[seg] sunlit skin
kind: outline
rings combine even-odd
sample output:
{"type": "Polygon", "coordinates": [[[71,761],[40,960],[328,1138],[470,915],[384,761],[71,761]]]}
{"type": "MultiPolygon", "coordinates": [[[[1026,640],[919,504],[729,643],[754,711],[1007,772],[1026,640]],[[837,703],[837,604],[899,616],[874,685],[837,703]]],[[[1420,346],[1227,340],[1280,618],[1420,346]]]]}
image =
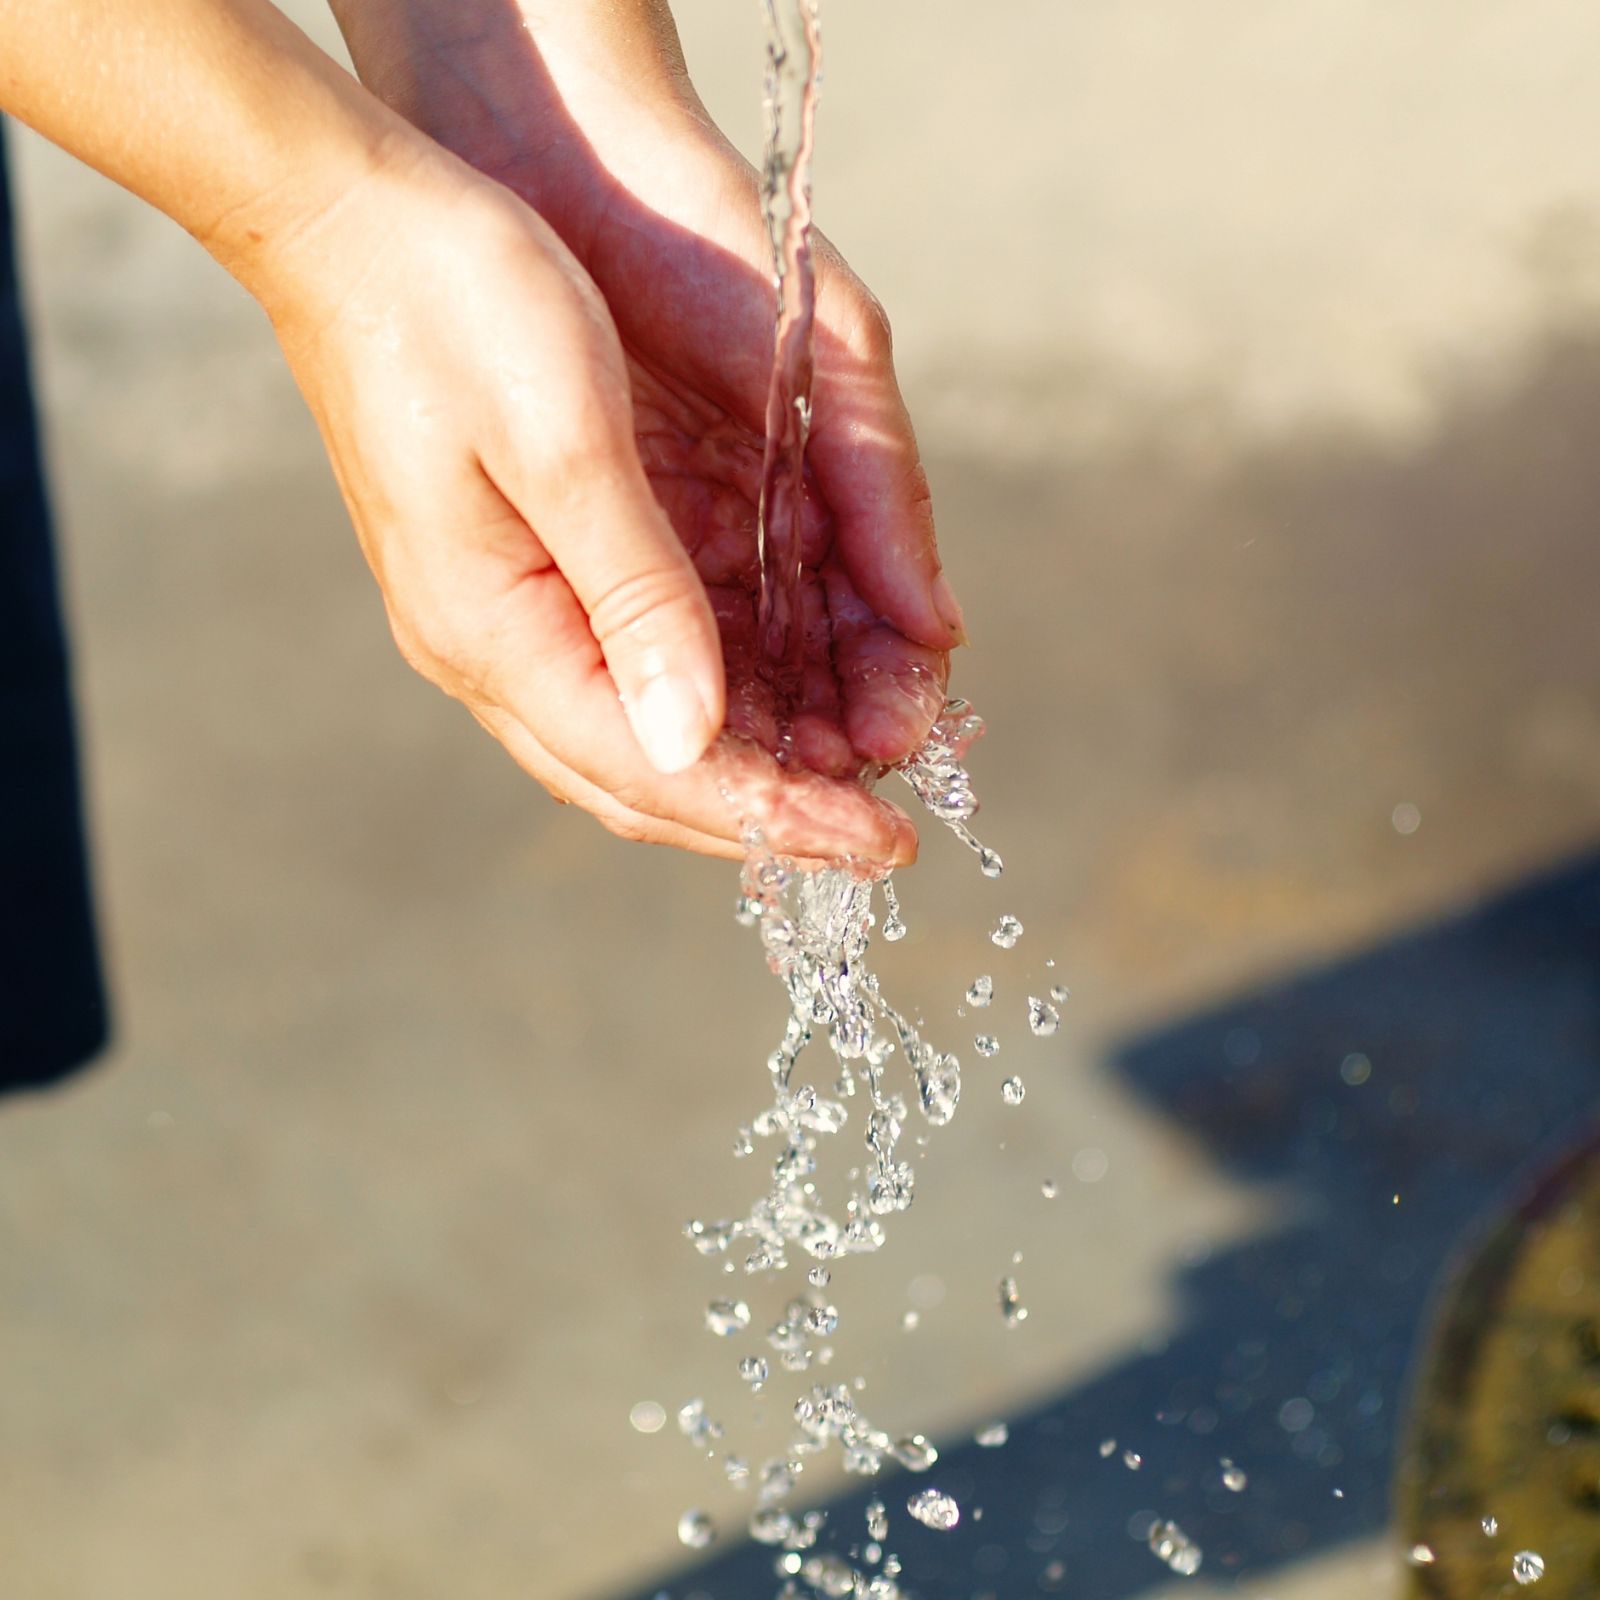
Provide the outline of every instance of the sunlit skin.
{"type": "Polygon", "coordinates": [[[547,787],[625,836],[736,856],[741,819],[761,821],[773,847],[805,856],[902,863],[916,852],[910,821],[853,779],[915,746],[938,707],[960,615],[938,574],[927,495],[876,302],[824,247],[806,545],[807,663],[789,767],[773,760],[778,718],[754,661],[755,507],[773,302],[753,176],[707,120],[688,85],[666,11],[654,0],[528,0],[525,17],[504,0],[337,0],[366,92],[262,0],[0,0],[0,103],[157,205],[195,234],[265,307],[316,419],[402,652],[419,671],[457,698],[547,787]]]}
{"type": "MultiPolygon", "coordinates": [[[[631,393],[634,436],[646,474],[704,582],[724,641],[730,729],[774,751],[781,721],[755,656],[756,509],[775,304],[756,176],[711,123],[690,86],[664,6],[517,6],[489,0],[334,0],[362,79],[418,126],[525,197],[560,234],[607,301],[620,337],[631,393]]],[[[925,477],[895,379],[883,311],[825,241],[818,240],[818,345],[805,554],[806,673],[792,735],[797,765],[841,778],[901,758],[919,743],[942,702],[950,646],[960,639],[960,612],[940,578],[925,477]]],[[[576,771],[604,770],[626,785],[635,813],[666,815],[699,831],[694,847],[730,854],[736,822],[716,787],[733,769],[763,789],[770,834],[807,853],[835,854],[846,829],[881,842],[855,852],[904,860],[914,845],[908,825],[850,786],[787,777],[750,747],[670,782],[640,772],[631,741],[614,721],[587,751],[502,738],[558,794],[576,771]]]]}

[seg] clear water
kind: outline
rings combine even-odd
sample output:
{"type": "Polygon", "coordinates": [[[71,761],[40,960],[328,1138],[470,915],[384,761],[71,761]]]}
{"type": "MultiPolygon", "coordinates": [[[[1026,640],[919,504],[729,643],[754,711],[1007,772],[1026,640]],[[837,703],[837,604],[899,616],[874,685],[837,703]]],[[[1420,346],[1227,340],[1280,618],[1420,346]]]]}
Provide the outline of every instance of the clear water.
{"type": "Polygon", "coordinates": [[[773,360],[766,411],[766,437],[759,511],[760,583],[758,625],[761,654],[775,669],[780,682],[794,687],[800,677],[803,628],[800,612],[801,523],[804,495],[804,457],[810,423],[815,289],[811,242],[810,167],[821,53],[817,0],[765,0],[768,28],[766,87],[768,120],[762,196],[778,291],[773,360]]]}
{"type": "Polygon", "coordinates": [[[907,1509],[910,1515],[923,1524],[938,1531],[950,1531],[958,1524],[960,1517],[959,1507],[953,1497],[932,1487],[912,1493],[907,1502],[907,1509]]]}
{"type": "MultiPolygon", "coordinates": [[[[860,1406],[864,1380],[832,1381],[835,1342],[849,1321],[829,1295],[835,1264],[847,1257],[875,1255],[916,1195],[916,1162],[931,1132],[952,1122],[964,1094],[961,1061],[886,993],[869,960],[873,931],[892,943],[908,932],[892,882],[845,862],[806,872],[767,850],[757,820],[741,817],[747,851],[736,915],[755,933],[789,1011],[766,1067],[767,1104],[737,1134],[733,1151],[765,1175],[742,1215],[687,1224],[689,1241],[724,1274],[792,1286],[781,1313],[763,1330],[744,1299],[724,1292],[703,1310],[709,1333],[736,1343],[730,1357],[748,1391],[769,1396],[792,1380],[793,1398],[778,1402],[787,1420],[787,1446],[759,1463],[721,1452],[724,1429],[696,1399],[679,1410],[679,1429],[732,1482],[754,1490],[748,1537],[772,1548],[784,1594],[902,1600],[901,1562],[886,1545],[891,1521],[882,1498],[866,1506],[866,1544],[850,1529],[837,1541],[847,1555],[819,1547],[827,1516],[791,1504],[810,1460],[829,1452],[846,1474],[930,1473],[940,1456],[923,1434],[894,1435],[876,1425],[860,1406]],[[855,1160],[821,1159],[857,1140],[855,1160]]],[[[809,171],[820,55],[817,0],[764,0],[769,30],[764,201],[778,295],[760,510],[759,640],[766,670],[784,698],[800,674],[800,532],[811,393],[814,289],[809,171]]],[[[921,748],[893,769],[926,811],[974,854],[983,877],[1001,877],[1003,859],[971,829],[979,802],[963,756],[983,727],[967,702],[951,698],[921,748]]],[[[907,1515],[931,1529],[949,1532],[962,1520],[958,1501],[935,1483],[909,1493],[907,1515]]],[[[1028,1001],[1029,1027],[1042,1038],[1056,1030],[1062,994],[1028,1001]]],[[[682,1543],[701,1549],[717,1536],[704,1512],[688,1511],[678,1525],[682,1543]]],[[[1002,1317],[1012,1327],[1028,1317],[1013,1277],[998,1290],[1002,1317]]],[[[1023,934],[1021,922],[1008,913],[990,934],[996,948],[1011,951],[1023,934]]],[[[966,992],[969,1005],[991,1005],[995,983],[983,975],[966,992]]],[[[986,1449],[1004,1446],[1008,1429],[997,1422],[978,1435],[986,1449]]],[[[999,1049],[992,1033],[975,1041],[980,1056],[999,1049]]],[[[1003,1094],[1019,1104],[1021,1080],[1009,1079],[1003,1094]]]]}
{"type": "Polygon", "coordinates": [[[1150,1550],[1175,1573],[1185,1576],[1191,1576],[1198,1572],[1202,1563],[1202,1551],[1174,1521],[1157,1521],[1151,1529],[1148,1538],[1150,1550]]]}

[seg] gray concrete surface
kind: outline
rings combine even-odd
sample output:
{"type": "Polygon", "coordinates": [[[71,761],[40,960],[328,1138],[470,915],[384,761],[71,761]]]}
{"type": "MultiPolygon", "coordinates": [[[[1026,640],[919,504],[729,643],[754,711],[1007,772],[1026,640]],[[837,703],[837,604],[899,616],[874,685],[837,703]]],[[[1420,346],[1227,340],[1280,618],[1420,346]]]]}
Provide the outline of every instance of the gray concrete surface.
{"type": "MultiPolygon", "coordinates": [[[[1011,962],[1040,983],[1047,955],[1074,991],[1068,1028],[1046,1047],[1010,1020],[1007,1053],[1031,1085],[1021,1112],[979,1087],[927,1160],[918,1207],[884,1258],[840,1273],[849,1363],[894,1424],[959,1431],[1063,1391],[1172,1324],[1177,1264],[1269,1227],[1284,1197],[1226,1174],[1205,1142],[1106,1068],[1119,1043],[1582,853],[1600,837],[1595,415],[1600,415],[1600,20],[1579,2],[1253,5],[874,0],[830,9],[818,214],[889,304],[975,646],[959,677],[993,725],[976,765],[1008,876],[996,890],[935,839],[903,889],[914,936],[885,959],[895,983],[959,1039],[954,1003],[974,971],[1011,962]],[[1031,1320],[1007,1336],[990,1309],[994,1280],[1018,1248],[1031,1320]],[[999,908],[1029,925],[1013,959],[982,938],[999,908]],[[944,1297],[903,1333],[911,1283],[944,1297]],[[1082,1148],[1109,1158],[1099,1183],[1070,1178],[1082,1148]]],[[[29,280],[79,650],[100,883],[120,1021],[113,1057],[64,1092],[0,1110],[0,1573],[18,1600],[593,1597],[668,1580],[685,1505],[733,1506],[678,1439],[628,1429],[634,1401],[728,1396],[724,1356],[697,1327],[710,1282],[675,1230],[743,1192],[728,1141],[757,1099],[779,1005],[731,909],[728,869],[623,846],[534,791],[472,724],[398,662],[317,446],[259,315],[178,231],[33,139],[19,150],[29,280]]],[[[757,8],[695,0],[680,11],[707,100],[747,146],[757,130],[757,8]]],[[[1385,1592],[1393,1564],[1370,1527],[1244,1588],[1280,1600],[1385,1592]]]]}

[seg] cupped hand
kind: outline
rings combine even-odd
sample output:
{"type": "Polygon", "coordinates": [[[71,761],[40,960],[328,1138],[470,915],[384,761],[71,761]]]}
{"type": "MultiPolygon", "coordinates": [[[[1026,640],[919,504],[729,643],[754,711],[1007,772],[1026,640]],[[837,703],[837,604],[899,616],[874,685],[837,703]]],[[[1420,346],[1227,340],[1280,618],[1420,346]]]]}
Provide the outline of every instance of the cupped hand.
{"type": "MultiPolygon", "coordinates": [[[[396,57],[391,34],[369,34],[346,28],[362,77],[397,108],[534,206],[520,221],[530,259],[517,282],[516,250],[452,264],[464,288],[504,264],[471,329],[451,328],[449,384],[482,430],[508,391],[523,405],[498,420],[499,450],[519,463],[513,474],[486,467],[484,487],[500,500],[429,534],[431,565],[382,559],[419,506],[388,495],[387,536],[366,537],[404,650],[424,672],[464,699],[536,777],[627,834],[736,855],[741,820],[759,820],[774,847],[803,855],[908,860],[916,845],[909,820],[851,780],[915,749],[942,704],[950,646],[961,638],[960,613],[939,569],[925,479],[893,372],[887,326],[876,302],[820,239],[818,337],[803,546],[804,669],[798,704],[778,706],[756,652],[757,516],[774,301],[755,176],[712,127],[682,77],[669,72],[656,93],[592,32],[565,58],[556,39],[542,44],[566,75],[560,84],[525,32],[497,43],[493,75],[472,72],[435,37],[396,57]],[[518,590],[570,592],[557,628],[542,620],[537,653],[505,618],[490,632],[465,606],[442,631],[418,637],[453,547],[514,524],[538,548],[544,581],[518,590]],[[485,392],[483,346],[523,329],[530,367],[485,392]],[[651,724],[651,711],[699,705],[706,719],[675,744],[651,724]],[[682,766],[723,719],[734,738],[685,773],[651,772],[682,766]],[[636,743],[612,705],[602,716],[607,666],[632,720],[636,743]],[[706,668],[708,614],[715,618],[722,666],[706,668]],[[661,512],[674,531],[675,561],[663,552],[661,512]],[[557,453],[518,438],[522,427],[557,453]]],[[[391,272],[363,292],[370,305],[407,290],[391,272]]],[[[373,499],[339,468],[359,524],[373,499]]],[[[472,10],[501,11],[497,0],[456,0],[472,10]]],[[[456,14],[469,40],[482,19],[456,14]]]]}

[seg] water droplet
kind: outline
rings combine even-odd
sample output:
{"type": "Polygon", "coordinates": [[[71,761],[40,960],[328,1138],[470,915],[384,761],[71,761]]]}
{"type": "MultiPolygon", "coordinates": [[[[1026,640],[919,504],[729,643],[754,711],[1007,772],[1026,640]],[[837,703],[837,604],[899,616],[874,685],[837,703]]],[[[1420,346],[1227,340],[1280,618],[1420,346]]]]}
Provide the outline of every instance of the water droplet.
{"type": "Polygon", "coordinates": [[[901,1322],[903,1330],[908,1332],[916,1330],[920,1324],[920,1315],[915,1309],[905,1311],[902,1317],[901,1322]]]}
{"type": "Polygon", "coordinates": [[[811,1269],[807,1275],[809,1283],[814,1287],[821,1288],[827,1286],[832,1278],[829,1268],[820,1265],[811,1269]]]}
{"type": "Polygon", "coordinates": [[[1117,1450],[1117,1441],[1113,1438],[1107,1438],[1099,1444],[1099,1454],[1102,1459],[1109,1459],[1117,1450]]]}
{"type": "Polygon", "coordinates": [[[785,1543],[795,1535],[798,1526],[792,1514],[776,1506],[764,1506],[757,1510],[752,1517],[748,1526],[749,1534],[756,1542],[771,1545],[785,1543]]]}
{"type": "Polygon", "coordinates": [[[1236,1493],[1242,1492],[1248,1486],[1248,1478],[1246,1473],[1235,1465],[1231,1460],[1224,1458],[1221,1463],[1222,1469],[1222,1482],[1229,1491],[1236,1493]]]}
{"type": "Polygon", "coordinates": [[[992,1002],[994,989],[992,976],[982,975],[974,979],[965,996],[969,1004],[979,1009],[988,1007],[992,1002]]]}
{"type": "Polygon", "coordinates": [[[1485,1535],[1491,1538],[1497,1536],[1499,1529],[1498,1519],[1492,1514],[1483,1517],[1481,1524],[1482,1530],[1485,1535]]]}
{"type": "Polygon", "coordinates": [[[730,1454],[724,1458],[723,1468],[726,1479],[733,1485],[742,1485],[748,1481],[750,1473],[749,1465],[743,1458],[730,1454]]]}
{"type": "Polygon", "coordinates": [[[709,1418],[706,1413],[703,1401],[697,1398],[686,1403],[678,1412],[678,1424],[681,1432],[699,1447],[708,1447],[723,1437],[724,1430],[721,1424],[709,1418]]]}
{"type": "Polygon", "coordinates": [[[986,1058],[991,1058],[998,1054],[1000,1047],[998,1039],[992,1035],[977,1035],[974,1040],[974,1047],[979,1055],[986,1058]]]}
{"type": "Polygon", "coordinates": [[[1005,1422],[996,1422],[981,1429],[975,1436],[975,1442],[982,1448],[997,1448],[1007,1444],[1009,1437],[1009,1429],[1005,1422]]]}
{"type": "Polygon", "coordinates": [[[812,1332],[822,1336],[828,1336],[835,1332],[839,1323],[839,1314],[836,1307],[829,1305],[811,1307],[806,1318],[807,1326],[812,1332]]]}
{"type": "Polygon", "coordinates": [[[824,1553],[805,1560],[799,1570],[801,1578],[824,1600],[850,1600],[854,1596],[866,1592],[856,1583],[860,1574],[844,1559],[833,1553],[824,1553]]]}
{"type": "Polygon", "coordinates": [[[1345,1055],[1341,1062],[1339,1072],[1342,1081],[1349,1086],[1358,1087],[1368,1082],[1372,1074],[1372,1065],[1370,1059],[1364,1054],[1358,1052],[1345,1055]]]}
{"type": "Polygon", "coordinates": [[[956,1527],[960,1517],[959,1507],[952,1497],[932,1487],[915,1492],[907,1501],[907,1510],[916,1520],[937,1531],[949,1531],[956,1527]]]}
{"type": "Polygon", "coordinates": [[[868,1503],[865,1509],[866,1523],[869,1535],[874,1540],[881,1541],[888,1536],[888,1519],[885,1505],[880,1499],[874,1499],[868,1503]]]}
{"type": "Polygon", "coordinates": [[[718,1337],[730,1337],[748,1327],[750,1322],[750,1308],[744,1301],[714,1300],[706,1307],[705,1318],[707,1328],[718,1337]]]}
{"type": "Polygon", "coordinates": [[[1016,1279],[1008,1276],[1001,1280],[999,1286],[999,1303],[1003,1319],[1008,1327],[1014,1327],[1026,1320],[1028,1314],[1026,1308],[1021,1304],[1016,1279]]]}
{"type": "Polygon", "coordinates": [[[991,942],[1001,949],[1008,950],[1014,948],[1024,931],[1023,925],[1014,915],[1004,914],[998,920],[990,935],[991,942]]]}
{"type": "Polygon", "coordinates": [[[1013,1106],[1020,1105],[1024,1100],[1026,1092],[1025,1086],[1021,1078],[1016,1075],[1005,1079],[1001,1086],[1002,1096],[1006,1103],[1013,1106]]]}
{"type": "Polygon", "coordinates": [[[1143,1464],[1143,1457],[1137,1452],[1129,1448],[1123,1452],[1122,1459],[1124,1466],[1131,1471],[1137,1471],[1141,1469],[1143,1464]]]}
{"type": "Polygon", "coordinates": [[[1055,1179],[1045,1179],[1041,1185],[1041,1192],[1044,1198],[1051,1200],[1055,1199],[1059,1193],[1059,1185],[1055,1179]]]}
{"type": "Polygon", "coordinates": [[[896,891],[891,880],[885,878],[881,884],[885,902],[885,919],[883,925],[883,937],[890,942],[898,942],[906,936],[907,928],[902,918],[896,891]]]}
{"type": "Polygon", "coordinates": [[[765,1358],[758,1356],[746,1356],[740,1360],[738,1368],[740,1377],[757,1389],[767,1381],[770,1374],[770,1366],[765,1358]]]}
{"type": "Polygon", "coordinates": [[[1195,1575],[1202,1563],[1202,1551],[1174,1521],[1158,1521],[1149,1529],[1148,1542],[1150,1550],[1175,1573],[1185,1576],[1195,1575]]]}
{"type": "Polygon", "coordinates": [[[1545,1562],[1541,1555],[1533,1551],[1526,1550],[1518,1552],[1512,1559],[1512,1573],[1515,1580],[1519,1585],[1529,1585],[1539,1582],[1545,1574],[1545,1562]]]}
{"type": "Polygon", "coordinates": [[[979,860],[980,870],[985,877],[996,880],[1002,875],[1004,868],[1003,860],[998,852],[988,847],[982,847],[979,851],[979,860]]]}
{"type": "Polygon", "coordinates": [[[679,1541],[690,1548],[703,1549],[712,1544],[716,1536],[716,1531],[709,1517],[701,1510],[691,1510],[684,1513],[679,1520],[677,1530],[679,1541]]]}
{"type": "Polygon", "coordinates": [[[1037,997],[1030,996],[1027,1003],[1029,1028],[1036,1037],[1050,1037],[1058,1031],[1060,1023],[1060,1015],[1053,1005],[1037,997]]]}
{"type": "Polygon", "coordinates": [[[899,1463],[910,1471],[920,1473],[928,1470],[938,1461],[938,1451],[921,1433],[901,1438],[890,1447],[890,1452],[899,1463]]]}
{"type": "Polygon", "coordinates": [[[1419,1543],[1412,1546],[1407,1557],[1410,1564],[1414,1566],[1425,1566],[1433,1564],[1435,1560],[1435,1553],[1431,1546],[1425,1543],[1419,1543]]]}
{"type": "Polygon", "coordinates": [[[647,1435],[656,1433],[665,1425],[666,1413],[663,1407],[654,1401],[642,1401],[633,1406],[629,1414],[630,1425],[637,1431],[647,1435]]]}
{"type": "Polygon", "coordinates": [[[1065,1004],[1070,998],[1070,989],[1063,985],[1052,985],[1049,991],[1051,1000],[1058,1005],[1065,1004]]]}

